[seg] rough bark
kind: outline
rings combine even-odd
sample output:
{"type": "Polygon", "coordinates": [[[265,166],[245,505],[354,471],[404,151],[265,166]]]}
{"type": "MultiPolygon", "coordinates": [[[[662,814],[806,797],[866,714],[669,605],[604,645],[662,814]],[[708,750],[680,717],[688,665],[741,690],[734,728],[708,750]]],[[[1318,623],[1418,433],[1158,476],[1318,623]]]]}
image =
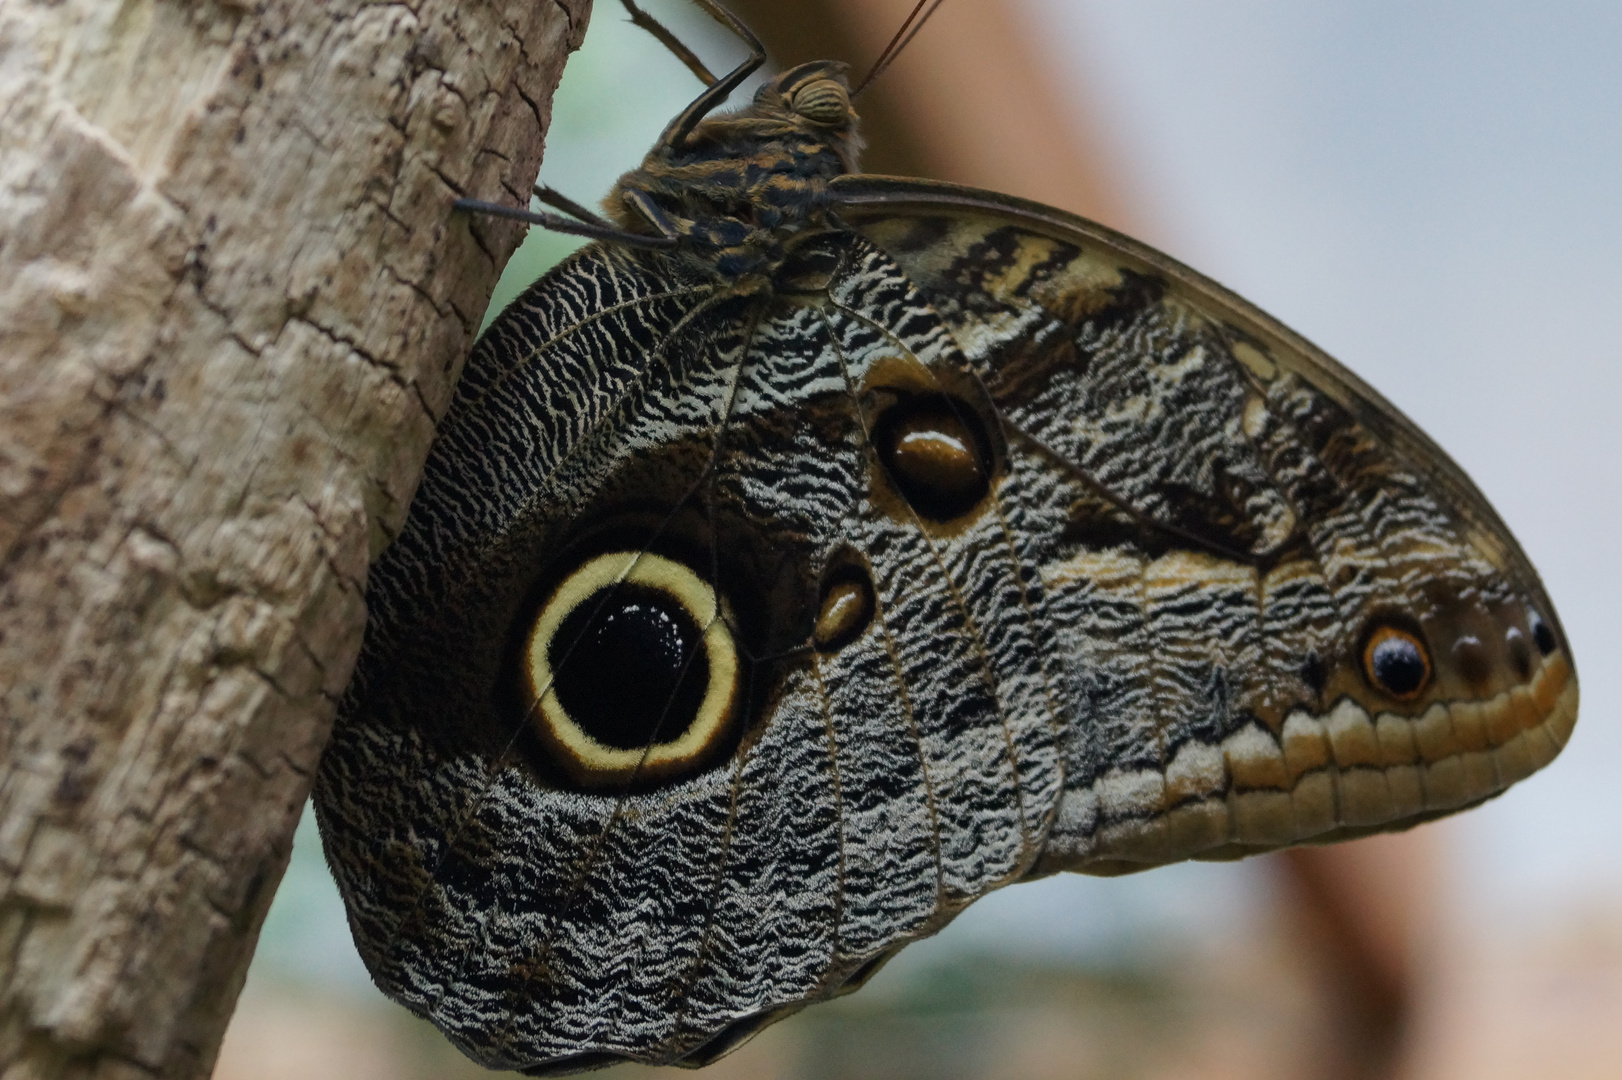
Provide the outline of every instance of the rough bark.
{"type": "Polygon", "coordinates": [[[456,194],[525,202],[562,60],[583,34],[590,0],[416,1],[0,0],[0,1076],[203,1076],[210,1070],[362,632],[365,567],[401,523],[432,433],[516,229],[451,217],[456,194]]]}

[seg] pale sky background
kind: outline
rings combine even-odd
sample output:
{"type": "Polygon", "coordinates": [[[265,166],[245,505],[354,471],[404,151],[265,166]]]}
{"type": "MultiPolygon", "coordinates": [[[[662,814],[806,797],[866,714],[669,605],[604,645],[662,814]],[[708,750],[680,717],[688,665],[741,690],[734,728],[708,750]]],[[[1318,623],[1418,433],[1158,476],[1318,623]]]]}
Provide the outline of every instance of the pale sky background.
{"type": "MultiPolygon", "coordinates": [[[[1371,0],[1307,4],[1294,0],[1022,0],[1025,16],[1052,61],[1109,139],[1147,229],[1141,237],[1233,288],[1327,349],[1385,393],[1454,455],[1495,503],[1543,575],[1572,644],[1584,687],[1582,713],[1571,745],[1556,763],[1494,803],[1446,823],[1459,919],[1477,927],[1542,924],[1600,904],[1622,919],[1621,676],[1612,655],[1622,644],[1622,581],[1605,569],[1622,523],[1622,364],[1622,3],[1371,0]]],[[[1068,876],[1006,890],[977,904],[938,939],[907,950],[909,965],[967,947],[1109,962],[1141,949],[1172,950],[1233,932],[1262,907],[1253,901],[1266,884],[1254,864],[1176,867],[1107,882],[1068,876]]],[[[654,42],[626,26],[612,0],[598,0],[598,16],[560,91],[542,178],[582,202],[594,202],[696,91],[692,77],[654,42]]],[[[370,992],[308,822],[267,926],[256,968],[370,992]]],[[[912,48],[930,48],[927,28],[912,48]]],[[[670,18],[684,35],[694,23],[670,18]]]]}
{"type": "Polygon", "coordinates": [[[1548,914],[1588,892],[1622,897],[1622,739],[1619,725],[1622,582],[1605,569],[1622,527],[1622,96],[1622,4],[1373,0],[1340,3],[1026,0],[1055,64],[1072,71],[1115,143],[1155,230],[1146,237],[1280,317],[1364,376],[1436,438],[1472,475],[1516,533],[1548,586],[1573,647],[1584,690],[1579,725],[1562,759],[1503,798],[1450,824],[1463,849],[1464,897],[1477,917],[1548,914]]]}

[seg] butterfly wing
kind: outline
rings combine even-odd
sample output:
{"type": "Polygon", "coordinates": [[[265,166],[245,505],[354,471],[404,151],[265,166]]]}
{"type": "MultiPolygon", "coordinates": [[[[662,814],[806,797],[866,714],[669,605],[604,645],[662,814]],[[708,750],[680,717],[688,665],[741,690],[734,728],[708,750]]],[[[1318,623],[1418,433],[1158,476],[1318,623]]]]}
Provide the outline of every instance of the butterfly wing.
{"type": "Polygon", "coordinates": [[[381,985],[487,1065],[560,1073],[619,1059],[703,1064],[776,1017],[859,984],[883,959],[997,886],[1057,868],[1107,872],[1400,825],[1487,797],[1555,754],[1575,715],[1575,675],[1537,576],[1466,478],[1378,396],[1269,319],[1164,258],[1082,221],[965,189],[854,178],[835,187],[851,229],[799,242],[771,293],[730,294],[669,255],[589,248],[545,278],[496,322],[469,362],[403,532],[372,571],[368,640],[315,788],[324,840],[364,958],[381,985]]]}
{"type": "MultiPolygon", "coordinates": [[[[876,250],[845,234],[805,248],[776,300],[727,296],[651,258],[589,247],[505,312],[475,352],[442,427],[405,529],[372,571],[368,639],[315,791],[325,844],[364,957],[380,985],[488,1065],[564,1072],[612,1059],[707,1061],[777,1015],[858,984],[899,944],[932,933],[976,897],[1029,871],[1057,805],[1061,779],[1052,664],[1009,523],[996,514],[922,517],[890,489],[868,446],[882,407],[860,384],[876,364],[913,389],[931,390],[964,368],[954,344],[876,250]],[[654,758],[679,742],[669,731],[647,738],[656,749],[617,774],[608,751],[571,759],[537,701],[521,700],[526,637],[578,577],[616,552],[686,568],[719,598],[716,620],[738,654],[737,710],[709,748],[657,775],[654,758]]],[[[579,661],[570,640],[550,654],[562,682],[579,661]]],[[[631,569],[599,592],[633,591],[631,569]]]]}
{"type": "Polygon", "coordinates": [[[851,175],[833,184],[842,217],[892,258],[941,316],[1000,415],[1012,449],[1008,498],[1066,523],[1032,551],[1067,673],[1066,794],[1040,868],[1116,872],[1191,856],[1216,858],[1411,824],[1488,798],[1553,759],[1576,721],[1577,683],[1563,635],[1537,575],[1502,521],[1459,467],[1395,408],[1339,364],[1248,303],[1162,254],[1088,221],[1008,196],[928,182],[851,175]],[[1424,682],[1416,687],[1382,685],[1376,674],[1390,632],[1417,640],[1424,682]]]}

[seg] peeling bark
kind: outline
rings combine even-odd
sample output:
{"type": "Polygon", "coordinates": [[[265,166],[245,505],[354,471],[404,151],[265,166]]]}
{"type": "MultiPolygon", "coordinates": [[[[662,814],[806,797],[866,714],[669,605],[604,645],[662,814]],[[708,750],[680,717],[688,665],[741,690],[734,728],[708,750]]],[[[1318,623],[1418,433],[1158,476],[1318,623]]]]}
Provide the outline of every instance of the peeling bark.
{"type": "Polygon", "coordinates": [[[363,630],[365,567],[401,524],[431,437],[517,228],[451,217],[459,193],[525,205],[562,60],[583,34],[591,0],[377,3],[352,1],[0,0],[0,1077],[202,1077],[210,1071],[363,630]]]}

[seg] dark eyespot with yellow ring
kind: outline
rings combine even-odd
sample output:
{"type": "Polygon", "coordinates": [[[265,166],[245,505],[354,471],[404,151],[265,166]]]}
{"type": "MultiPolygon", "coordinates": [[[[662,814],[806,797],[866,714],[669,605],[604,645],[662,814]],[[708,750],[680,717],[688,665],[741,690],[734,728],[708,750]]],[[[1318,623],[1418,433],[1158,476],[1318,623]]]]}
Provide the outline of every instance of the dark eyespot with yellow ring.
{"type": "Polygon", "coordinates": [[[589,558],[563,580],[540,607],[520,652],[519,690],[529,721],[544,747],[569,777],[584,787],[620,787],[680,778],[708,765],[734,725],[741,698],[739,656],[716,591],[685,564],[650,552],[617,551],[589,558]]]}
{"type": "Polygon", "coordinates": [[[849,97],[845,87],[835,80],[827,79],[818,79],[805,84],[792,92],[790,104],[794,111],[812,122],[829,127],[841,126],[849,121],[851,114],[849,97]]]}
{"type": "Polygon", "coordinates": [[[1362,651],[1363,670],[1366,678],[1373,687],[1398,700],[1405,701],[1415,699],[1431,681],[1432,665],[1425,643],[1416,632],[1392,624],[1378,624],[1368,635],[1362,651]]]}

